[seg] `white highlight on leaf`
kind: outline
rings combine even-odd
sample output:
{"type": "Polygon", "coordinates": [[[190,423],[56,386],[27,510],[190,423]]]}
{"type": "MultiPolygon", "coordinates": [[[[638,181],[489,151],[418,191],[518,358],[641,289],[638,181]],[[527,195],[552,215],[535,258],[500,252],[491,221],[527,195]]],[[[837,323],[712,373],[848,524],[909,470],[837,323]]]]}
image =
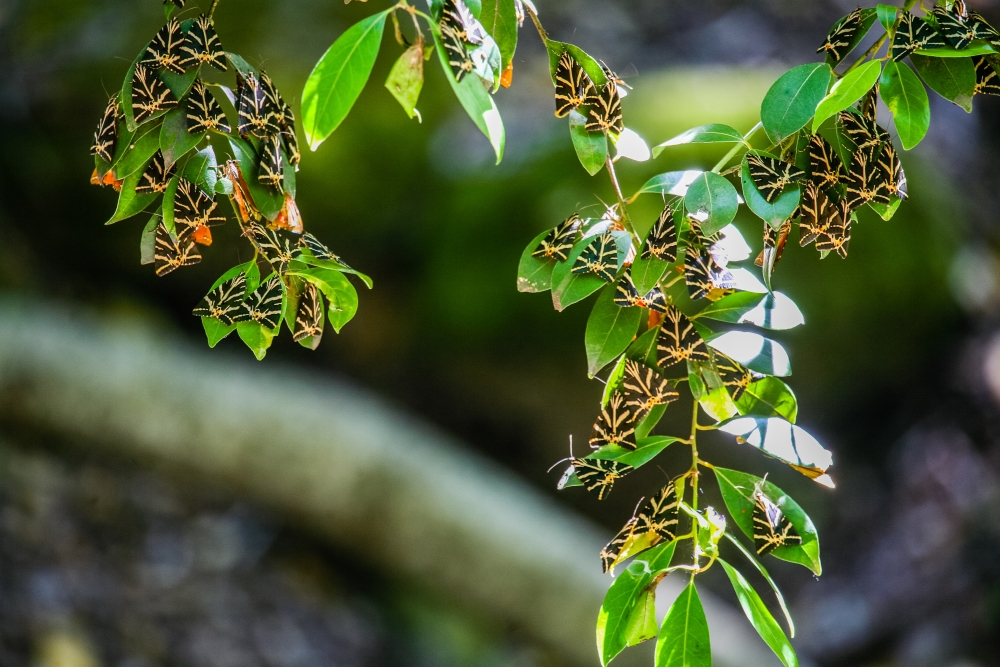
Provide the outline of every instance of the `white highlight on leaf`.
{"type": "Polygon", "coordinates": [[[734,360],[742,364],[747,365],[760,357],[770,357],[771,374],[778,376],[788,375],[790,371],[790,362],[787,353],[781,345],[756,333],[740,331],[730,331],[708,341],[708,345],[722,352],[734,360]]]}
{"type": "Polygon", "coordinates": [[[650,148],[640,135],[633,130],[626,127],[615,140],[612,135],[612,140],[615,144],[617,151],[616,159],[623,157],[636,161],[642,162],[650,159],[651,155],[650,148]]]}
{"type": "MultiPolygon", "coordinates": [[[[805,430],[780,418],[764,418],[745,417],[735,419],[720,426],[719,430],[740,437],[749,444],[763,451],[769,455],[791,464],[825,473],[832,464],[832,454],[805,430]]],[[[833,480],[826,474],[821,474],[813,479],[824,486],[833,487],[833,480]]]]}
{"type": "Polygon", "coordinates": [[[729,270],[732,275],[735,282],[735,288],[739,291],[743,291],[762,294],[766,294],[768,291],[764,285],[757,277],[754,273],[744,268],[731,268],[729,270]]]}
{"type": "Polygon", "coordinates": [[[775,292],[765,296],[757,306],[740,317],[739,323],[748,323],[765,328],[776,330],[791,329],[804,323],[804,317],[795,303],[787,296],[780,292],[775,292]]]}
{"type": "Polygon", "coordinates": [[[722,239],[714,245],[719,246],[723,249],[729,261],[734,262],[744,261],[750,257],[752,251],[750,247],[746,242],[742,234],[736,226],[730,223],[720,231],[722,239]]]}

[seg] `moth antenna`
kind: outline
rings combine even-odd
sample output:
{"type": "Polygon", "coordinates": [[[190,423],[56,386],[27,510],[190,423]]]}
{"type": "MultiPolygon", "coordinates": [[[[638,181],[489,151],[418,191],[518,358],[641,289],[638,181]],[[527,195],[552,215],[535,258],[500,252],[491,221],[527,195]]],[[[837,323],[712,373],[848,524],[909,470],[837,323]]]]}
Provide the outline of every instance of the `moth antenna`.
{"type": "Polygon", "coordinates": [[[632,514],[632,518],[635,519],[639,508],[641,504],[645,498],[641,497],[637,503],[632,514]]]}
{"type": "Polygon", "coordinates": [[[567,457],[557,461],[545,472],[549,472],[561,463],[572,459],[574,457],[567,457]]]}

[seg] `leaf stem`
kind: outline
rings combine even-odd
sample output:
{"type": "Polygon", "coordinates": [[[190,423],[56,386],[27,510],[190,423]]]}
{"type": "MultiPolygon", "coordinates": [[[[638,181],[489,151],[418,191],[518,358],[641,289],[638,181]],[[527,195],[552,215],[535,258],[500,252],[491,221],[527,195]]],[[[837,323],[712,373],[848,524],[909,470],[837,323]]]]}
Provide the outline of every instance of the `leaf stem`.
{"type": "Polygon", "coordinates": [[[617,196],[620,213],[624,225],[637,244],[640,242],[633,226],[627,212],[626,203],[621,190],[614,167],[614,163],[609,153],[606,157],[606,167],[616,195],[617,196]]]}
{"type": "Polygon", "coordinates": [[[546,46],[549,39],[547,32],[542,25],[536,13],[529,3],[523,3],[524,10],[528,13],[544,45],[546,46]]]}
{"type": "Polygon", "coordinates": [[[693,400],[693,406],[691,427],[690,444],[692,451],[692,465],[688,472],[691,479],[691,488],[692,494],[691,507],[696,510],[698,509],[698,480],[699,476],[698,467],[699,459],[697,445],[698,421],[698,412],[699,404],[697,400],[693,400]]]}
{"type": "Polygon", "coordinates": [[[209,18],[212,18],[217,7],[220,1],[221,0],[213,0],[212,4],[208,13],[209,18]]]}
{"type": "Polygon", "coordinates": [[[735,156],[744,145],[748,147],[750,146],[749,141],[750,137],[762,128],[762,122],[758,121],[758,123],[745,134],[743,138],[743,142],[735,144],[725,156],[713,167],[711,171],[717,173],[735,156]]]}

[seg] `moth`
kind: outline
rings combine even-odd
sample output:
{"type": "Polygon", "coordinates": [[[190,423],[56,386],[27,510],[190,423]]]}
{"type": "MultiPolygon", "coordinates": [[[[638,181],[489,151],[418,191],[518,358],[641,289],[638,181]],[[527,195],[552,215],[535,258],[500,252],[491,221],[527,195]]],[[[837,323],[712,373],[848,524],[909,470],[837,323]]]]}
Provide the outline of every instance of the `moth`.
{"type": "Polygon", "coordinates": [[[301,234],[304,228],[301,214],[294,199],[289,192],[285,192],[282,207],[275,219],[268,225],[275,229],[282,229],[295,234],[301,234]]]}
{"type": "Polygon", "coordinates": [[[801,181],[805,176],[805,172],[789,162],[753,153],[748,153],[747,158],[750,176],[755,185],[767,202],[772,203],[788,185],[801,181]]]}
{"type": "Polygon", "coordinates": [[[572,269],[572,273],[577,274],[592,273],[608,283],[613,282],[618,267],[617,263],[618,251],[614,236],[608,231],[595,237],[580,254],[577,258],[572,269]]]}
{"type": "Polygon", "coordinates": [[[259,182],[281,191],[283,186],[283,168],[282,145],[279,136],[273,135],[261,143],[261,154],[258,169],[258,174],[257,178],[259,182]]]}
{"type": "Polygon", "coordinates": [[[1000,96],[1000,78],[997,74],[995,69],[984,56],[973,57],[976,74],[976,82],[974,90],[974,94],[982,94],[996,96],[1000,96]]]}
{"type": "Polygon", "coordinates": [[[662,313],[666,312],[667,306],[666,298],[660,288],[655,286],[643,295],[639,294],[630,273],[626,270],[618,281],[614,298],[614,303],[621,308],[630,307],[639,307],[662,313]]]}
{"type": "Polygon", "coordinates": [[[560,56],[555,74],[555,98],[556,108],[555,115],[560,118],[565,116],[572,110],[586,103],[587,98],[595,91],[594,84],[576,59],[568,52],[564,51],[560,56]]]}
{"type": "Polygon", "coordinates": [[[728,269],[721,265],[705,245],[695,243],[688,246],[685,258],[685,279],[691,300],[706,298],[715,299],[720,298],[736,287],[735,279],[728,269]]]}
{"type": "Polygon", "coordinates": [[[755,260],[756,266],[764,266],[766,259],[771,256],[770,266],[773,268],[781,258],[791,229],[791,220],[794,215],[783,222],[777,231],[766,222],[764,223],[763,240],[763,248],[761,252],[755,260]]]}
{"type": "Polygon", "coordinates": [[[281,238],[277,231],[266,229],[254,221],[245,226],[244,234],[271,265],[277,270],[278,274],[284,274],[290,262],[298,258],[300,252],[298,248],[293,248],[287,238],[281,238]]]}
{"type": "Polygon", "coordinates": [[[439,25],[441,38],[448,61],[449,66],[457,82],[461,82],[465,75],[475,69],[475,65],[463,39],[461,33],[457,32],[442,19],[439,25]]]}
{"type": "Polygon", "coordinates": [[[607,445],[615,445],[632,450],[636,449],[636,444],[633,424],[635,420],[631,412],[625,405],[625,398],[621,392],[615,391],[610,398],[607,404],[602,410],[594,424],[590,444],[595,449],[607,445]]]}
{"type": "Polygon", "coordinates": [[[185,4],[186,0],[165,0],[164,4],[166,4],[166,2],[170,2],[176,6],[178,8],[183,8],[185,4]]]}
{"type": "Polygon", "coordinates": [[[202,81],[199,79],[194,82],[188,99],[186,116],[188,131],[193,134],[197,134],[212,130],[222,133],[231,133],[231,128],[222,108],[202,81]]]}
{"type": "Polygon", "coordinates": [[[810,177],[821,189],[828,190],[836,186],[844,180],[845,176],[843,163],[831,145],[819,134],[810,136],[809,143],[810,177]]]}
{"type": "Polygon", "coordinates": [[[781,546],[801,543],[801,538],[790,521],[776,504],[767,497],[761,490],[757,489],[754,495],[754,509],[752,515],[754,546],[758,555],[763,556],[781,546]]]}
{"type": "Polygon", "coordinates": [[[634,360],[626,360],[624,368],[624,375],[621,388],[625,400],[625,404],[632,412],[634,421],[638,421],[645,417],[651,409],[659,405],[664,405],[679,399],[679,394],[670,383],[652,368],[634,360]]]}
{"type": "Polygon", "coordinates": [[[585,103],[591,107],[589,115],[590,119],[585,126],[586,131],[601,131],[617,135],[624,131],[620,97],[617,84],[613,80],[609,80],[599,92],[589,94],[585,103]]]}
{"type": "Polygon", "coordinates": [[[813,181],[807,181],[803,188],[800,203],[800,245],[805,246],[815,241],[818,236],[827,232],[835,213],[833,204],[825,192],[813,181]]]}
{"type": "Polygon", "coordinates": [[[825,41],[815,52],[820,53],[826,52],[834,64],[838,63],[849,53],[851,46],[863,25],[863,9],[858,8],[838,21],[831,29],[825,41]]]}
{"type": "Polygon", "coordinates": [[[663,210],[647,237],[640,257],[644,260],[654,256],[671,264],[677,261],[677,232],[674,220],[674,208],[668,204],[663,210]]]}
{"type": "Polygon", "coordinates": [[[165,224],[161,222],[156,229],[154,245],[154,267],[156,275],[162,277],[183,266],[189,266],[199,263],[202,258],[192,238],[192,233],[190,229],[181,230],[176,239],[172,238],[165,224]]]}
{"type": "Polygon", "coordinates": [[[572,458],[571,463],[578,478],[587,490],[598,494],[598,499],[602,500],[611,490],[616,481],[633,470],[632,466],[611,460],[572,458]]]}
{"type": "Polygon", "coordinates": [[[202,13],[194,22],[185,37],[180,49],[183,55],[180,61],[180,66],[185,69],[208,64],[221,71],[228,71],[225,62],[225,54],[211,18],[202,13]]]}
{"type": "Polygon", "coordinates": [[[888,138],[875,121],[860,114],[853,113],[849,111],[841,111],[838,116],[839,120],[844,131],[856,146],[855,156],[862,155],[867,163],[875,164],[884,138],[888,138]]]}
{"type": "Polygon", "coordinates": [[[709,354],[707,346],[688,318],[674,307],[669,307],[660,326],[660,330],[657,339],[658,364],[662,369],[683,361],[709,361],[709,354]]]}
{"type": "Polygon", "coordinates": [[[847,194],[846,201],[849,208],[853,210],[866,203],[873,202],[888,204],[890,200],[890,193],[888,183],[888,176],[874,159],[869,159],[864,153],[859,150],[852,160],[846,181],[846,188],[847,194]]]}
{"type": "Polygon", "coordinates": [[[299,239],[298,243],[300,247],[307,248],[316,259],[335,262],[346,267],[346,263],[337,255],[331,251],[313,235],[311,233],[305,232],[299,239]]]}
{"type": "Polygon", "coordinates": [[[947,46],[946,42],[933,26],[922,18],[915,17],[908,11],[902,10],[890,48],[890,53],[892,60],[899,61],[917,50],[943,48],[947,46]]]}
{"type": "Polygon", "coordinates": [[[113,161],[117,138],[117,129],[116,122],[120,113],[118,98],[117,94],[110,98],[107,106],[94,134],[94,142],[91,148],[91,154],[99,157],[108,163],[113,161]]]}
{"type": "Polygon", "coordinates": [[[464,42],[476,45],[481,45],[487,35],[484,29],[462,0],[445,0],[441,8],[441,24],[449,27],[464,42]]]}
{"type": "Polygon", "coordinates": [[[879,158],[879,167],[881,174],[885,176],[886,181],[886,189],[889,195],[895,196],[904,201],[907,197],[907,181],[900,161],[898,155],[891,142],[887,142],[884,146],[879,158]]]}
{"type": "Polygon", "coordinates": [[[237,161],[228,159],[222,170],[223,174],[232,184],[231,200],[234,202],[240,218],[243,223],[259,219],[261,215],[249,194],[248,187],[243,177],[242,172],[237,161]]]}
{"type": "Polygon", "coordinates": [[[165,159],[161,151],[157,150],[146,167],[135,188],[136,194],[157,194],[165,191],[170,180],[173,176],[176,169],[176,163],[172,165],[169,169],[165,169],[165,159]]]}
{"type": "Polygon", "coordinates": [[[632,517],[607,545],[601,551],[602,568],[605,573],[612,570],[616,564],[627,558],[664,541],[675,540],[678,523],[679,502],[674,484],[671,482],[648,501],[637,515],[632,517]]]}
{"type": "Polygon", "coordinates": [[[579,215],[575,213],[552,229],[542,240],[533,252],[532,256],[541,259],[555,258],[559,261],[564,261],[568,258],[568,254],[575,242],[581,223],[579,215]]]}
{"type": "Polygon", "coordinates": [[[293,341],[299,342],[311,337],[312,349],[316,349],[320,341],[323,331],[324,318],[323,301],[318,289],[313,283],[306,283],[303,291],[300,296],[296,311],[293,333],[293,341]]]}
{"type": "Polygon", "coordinates": [[[280,324],[282,300],[282,282],[277,274],[273,274],[265,281],[241,303],[232,316],[234,322],[244,322],[253,321],[269,329],[274,329],[280,324]]]}
{"type": "Polygon", "coordinates": [[[193,315],[200,317],[210,317],[218,319],[227,326],[234,323],[233,317],[244,299],[246,287],[245,273],[239,273],[238,275],[226,281],[208,293],[193,311],[193,315]]]}
{"type": "Polygon", "coordinates": [[[963,49],[969,46],[974,40],[985,40],[990,41],[1000,39],[1000,34],[980,15],[974,12],[968,12],[963,1],[959,0],[952,7],[950,11],[944,7],[934,7],[931,11],[936,18],[939,31],[949,45],[956,49],[963,49]]]}
{"type": "Polygon", "coordinates": [[[238,121],[237,130],[241,136],[253,135],[263,139],[279,132],[276,116],[278,111],[265,93],[263,87],[255,74],[251,71],[246,77],[238,76],[238,121]]]}
{"type": "Polygon", "coordinates": [[[746,367],[723,354],[716,351],[714,355],[715,370],[718,373],[724,387],[728,390],[733,401],[738,401],[742,396],[747,388],[754,379],[752,372],[746,367]]]}
{"type": "Polygon", "coordinates": [[[172,107],[177,106],[178,102],[171,91],[153,71],[140,64],[136,64],[134,70],[132,81],[132,97],[131,102],[134,118],[138,125],[151,118],[154,114],[172,107]]]}
{"type": "Polygon", "coordinates": [[[182,177],[178,179],[178,185],[174,201],[174,216],[175,224],[181,224],[196,231],[199,227],[207,227],[225,223],[225,217],[218,215],[213,215],[217,208],[217,202],[203,192],[192,182],[182,177]]]}
{"type": "Polygon", "coordinates": [[[829,224],[824,231],[818,234],[816,238],[816,249],[822,252],[834,251],[843,258],[847,257],[852,219],[851,211],[847,201],[843,200],[830,208],[831,214],[829,224]]]}
{"type": "Polygon", "coordinates": [[[184,39],[179,22],[175,19],[169,19],[159,30],[147,48],[144,59],[139,62],[154,69],[164,68],[179,74],[184,74],[185,68],[181,63],[181,46],[184,39]]]}

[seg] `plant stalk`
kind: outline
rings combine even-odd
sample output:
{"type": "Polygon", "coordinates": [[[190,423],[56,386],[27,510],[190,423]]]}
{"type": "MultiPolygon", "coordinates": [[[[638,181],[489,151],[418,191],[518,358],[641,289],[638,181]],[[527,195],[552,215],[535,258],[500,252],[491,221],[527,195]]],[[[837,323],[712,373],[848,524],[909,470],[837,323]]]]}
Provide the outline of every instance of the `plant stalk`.
{"type": "Polygon", "coordinates": [[[606,167],[616,195],[623,223],[626,228],[637,244],[640,242],[633,226],[627,212],[626,203],[621,190],[614,167],[614,163],[609,153],[606,157],[606,167]]]}
{"type": "Polygon", "coordinates": [[[711,171],[717,173],[734,157],[745,144],[749,149],[749,140],[752,135],[762,128],[762,122],[758,121],[743,137],[743,143],[736,143],[731,150],[713,167],[711,171]]]}

